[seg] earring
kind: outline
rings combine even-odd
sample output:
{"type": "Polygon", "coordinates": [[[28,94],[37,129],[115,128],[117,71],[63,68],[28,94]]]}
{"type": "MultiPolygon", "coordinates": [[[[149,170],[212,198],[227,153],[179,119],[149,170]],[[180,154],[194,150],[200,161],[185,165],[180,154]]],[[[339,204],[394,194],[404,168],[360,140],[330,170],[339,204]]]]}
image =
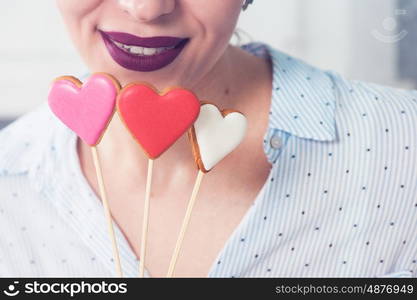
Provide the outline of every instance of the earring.
{"type": "Polygon", "coordinates": [[[249,5],[253,3],[253,0],[245,0],[244,5],[243,3],[242,10],[245,11],[248,7],[249,5]]]}

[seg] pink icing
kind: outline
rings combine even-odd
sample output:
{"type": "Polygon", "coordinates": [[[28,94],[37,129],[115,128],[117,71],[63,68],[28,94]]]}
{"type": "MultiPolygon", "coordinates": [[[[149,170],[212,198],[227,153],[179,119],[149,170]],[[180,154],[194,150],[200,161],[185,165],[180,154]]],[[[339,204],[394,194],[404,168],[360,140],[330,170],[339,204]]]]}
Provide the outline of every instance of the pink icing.
{"type": "Polygon", "coordinates": [[[93,74],[81,88],[74,80],[66,79],[58,79],[53,83],[49,93],[48,100],[49,105],[53,113],[67,126],[72,130],[86,143],[91,146],[98,144],[114,112],[118,89],[116,83],[107,76],[103,74],[93,74]]]}

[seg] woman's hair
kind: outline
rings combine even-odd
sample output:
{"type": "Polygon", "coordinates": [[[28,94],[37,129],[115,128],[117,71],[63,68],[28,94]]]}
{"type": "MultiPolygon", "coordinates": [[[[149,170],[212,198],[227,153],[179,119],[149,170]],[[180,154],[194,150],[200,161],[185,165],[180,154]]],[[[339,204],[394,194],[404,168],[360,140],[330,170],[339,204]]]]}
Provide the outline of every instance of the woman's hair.
{"type": "Polygon", "coordinates": [[[246,10],[249,5],[253,3],[253,0],[245,0],[245,1],[242,8],[244,10],[246,10]]]}
{"type": "Polygon", "coordinates": [[[236,28],[233,33],[231,40],[231,44],[239,47],[243,45],[254,41],[254,40],[251,35],[242,29],[238,28],[236,28]]]}
{"type": "MultiPolygon", "coordinates": [[[[239,47],[243,45],[248,43],[253,42],[253,38],[246,32],[243,30],[239,28],[236,28],[234,32],[231,40],[231,44],[239,47]]],[[[249,5],[253,3],[254,0],[245,0],[244,5],[243,3],[242,10],[245,11],[248,7],[249,5]]]]}

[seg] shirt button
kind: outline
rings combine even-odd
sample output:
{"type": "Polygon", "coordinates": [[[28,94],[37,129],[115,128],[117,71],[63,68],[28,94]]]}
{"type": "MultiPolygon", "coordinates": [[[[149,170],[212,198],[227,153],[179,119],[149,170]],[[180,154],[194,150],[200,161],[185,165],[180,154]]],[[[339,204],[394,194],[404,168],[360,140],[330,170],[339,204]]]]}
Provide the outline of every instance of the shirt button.
{"type": "Polygon", "coordinates": [[[273,136],[270,141],[271,147],[275,149],[277,149],[281,147],[282,146],[282,142],[280,138],[277,136],[273,136]]]}

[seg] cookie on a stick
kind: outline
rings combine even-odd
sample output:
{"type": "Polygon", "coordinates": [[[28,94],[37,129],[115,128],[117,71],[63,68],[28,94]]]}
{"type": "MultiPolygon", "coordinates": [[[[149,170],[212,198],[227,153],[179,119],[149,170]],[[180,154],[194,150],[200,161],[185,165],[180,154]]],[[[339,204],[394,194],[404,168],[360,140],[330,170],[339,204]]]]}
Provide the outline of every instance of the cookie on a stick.
{"type": "Polygon", "coordinates": [[[185,235],[191,218],[192,212],[204,175],[210,171],[229,154],[235,150],[244,138],[247,130],[247,119],[243,114],[237,111],[229,110],[221,110],[213,104],[202,104],[199,117],[188,133],[192,148],[195,160],[199,170],[187,208],[176,244],[169,266],[167,277],[173,277],[176,265],[185,235]]]}
{"type": "Polygon", "coordinates": [[[119,277],[123,277],[123,275],[117,243],[113,227],[112,219],[104,182],[102,169],[99,158],[97,147],[101,140],[110,122],[115,111],[116,98],[120,89],[120,85],[116,79],[110,75],[105,73],[95,73],[83,84],[80,80],[72,76],[63,76],[54,80],[50,89],[48,97],[48,103],[52,112],[84,142],[89,145],[92,153],[100,194],[104,209],[105,216],[112,245],[113,256],[115,261],[116,272],[119,277]]]}

